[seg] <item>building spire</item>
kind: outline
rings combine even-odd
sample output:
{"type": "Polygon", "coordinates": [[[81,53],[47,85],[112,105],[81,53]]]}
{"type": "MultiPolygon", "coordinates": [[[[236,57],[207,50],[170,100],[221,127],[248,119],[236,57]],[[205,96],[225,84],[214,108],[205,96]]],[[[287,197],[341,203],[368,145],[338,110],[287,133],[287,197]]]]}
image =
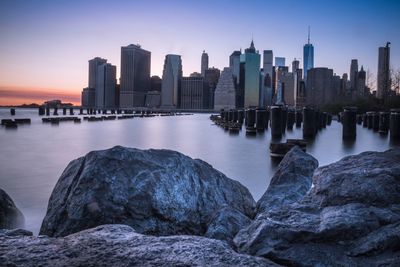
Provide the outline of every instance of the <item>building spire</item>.
{"type": "Polygon", "coordinates": [[[310,44],[310,26],[308,26],[308,44],[310,44]]]}

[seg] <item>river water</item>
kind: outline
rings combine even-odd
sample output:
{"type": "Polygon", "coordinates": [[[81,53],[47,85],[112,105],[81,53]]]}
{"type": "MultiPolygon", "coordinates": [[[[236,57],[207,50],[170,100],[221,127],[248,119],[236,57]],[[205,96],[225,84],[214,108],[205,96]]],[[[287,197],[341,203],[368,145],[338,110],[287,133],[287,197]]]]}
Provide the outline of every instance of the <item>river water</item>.
{"type": "MultiPolygon", "coordinates": [[[[239,181],[250,190],[256,201],[260,198],[266,189],[277,165],[269,156],[270,130],[251,138],[245,135],[245,131],[241,131],[238,135],[230,135],[222,129],[211,122],[208,114],[198,114],[187,116],[156,117],[94,122],[82,121],[79,125],[72,122],[62,122],[57,126],[42,123],[36,109],[17,109],[15,118],[32,118],[32,124],[23,125],[13,130],[0,127],[0,187],[8,193],[25,216],[26,223],[25,228],[37,234],[46,211],[49,197],[59,177],[69,162],[93,150],[102,150],[118,145],[143,149],[154,148],[175,150],[194,158],[202,159],[231,178],[239,181]]],[[[370,150],[383,151],[394,146],[389,140],[388,136],[382,136],[357,124],[357,140],[352,143],[343,143],[341,136],[342,125],[333,120],[332,125],[319,132],[314,141],[307,145],[307,152],[318,159],[320,166],[334,162],[345,156],[370,150]]],[[[302,132],[300,128],[286,133],[284,138],[302,138],[302,132]]],[[[9,109],[0,109],[0,119],[11,118],[9,109]]]]}

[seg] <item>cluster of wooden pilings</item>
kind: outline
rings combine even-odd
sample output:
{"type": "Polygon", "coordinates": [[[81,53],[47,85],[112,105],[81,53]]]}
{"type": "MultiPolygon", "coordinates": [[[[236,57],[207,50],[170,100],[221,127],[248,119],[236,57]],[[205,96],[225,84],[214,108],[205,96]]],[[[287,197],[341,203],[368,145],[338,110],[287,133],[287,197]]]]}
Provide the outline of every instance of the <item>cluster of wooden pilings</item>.
{"type": "Polygon", "coordinates": [[[13,129],[18,128],[18,125],[23,124],[29,124],[31,123],[31,119],[27,118],[23,118],[21,119],[2,119],[1,121],[1,125],[8,129],[13,129]]]}
{"type": "Polygon", "coordinates": [[[342,122],[343,128],[343,139],[356,139],[356,124],[362,125],[364,127],[372,130],[379,133],[379,134],[386,135],[390,133],[390,138],[394,140],[400,140],[400,109],[393,109],[389,111],[391,112],[383,111],[377,112],[373,111],[367,112],[363,114],[357,114],[357,108],[353,107],[345,107],[343,112],[339,113],[338,117],[338,121],[342,122]]]}
{"type": "Polygon", "coordinates": [[[294,127],[299,128],[303,125],[303,134],[304,138],[313,138],[319,130],[331,124],[332,118],[331,114],[326,113],[310,107],[306,107],[302,109],[296,109],[283,106],[273,106],[266,108],[257,108],[241,109],[221,110],[219,115],[211,115],[210,119],[217,125],[232,133],[236,133],[240,131],[244,125],[247,135],[255,135],[271,128],[271,136],[274,138],[280,138],[288,130],[292,130],[294,127]]]}

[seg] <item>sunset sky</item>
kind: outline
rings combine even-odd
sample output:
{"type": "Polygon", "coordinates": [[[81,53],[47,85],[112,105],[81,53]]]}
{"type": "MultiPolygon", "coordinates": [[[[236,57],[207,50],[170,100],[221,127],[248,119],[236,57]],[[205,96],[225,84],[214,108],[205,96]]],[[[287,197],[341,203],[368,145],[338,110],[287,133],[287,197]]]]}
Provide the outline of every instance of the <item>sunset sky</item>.
{"type": "Polygon", "coordinates": [[[235,50],[248,47],[253,36],[257,50],[272,49],[275,56],[284,56],[288,66],[294,58],[302,59],[302,48],[307,40],[307,26],[311,25],[311,38],[315,51],[315,67],[330,67],[339,75],[349,71],[351,58],[355,58],[376,76],[379,46],[384,46],[387,41],[391,42],[391,65],[396,69],[400,68],[400,0],[309,1],[287,0],[279,1],[253,0],[153,1],[106,1],[96,0],[74,1],[70,0],[46,1],[32,1],[0,0],[0,105],[30,103],[56,98],[79,104],[81,89],[87,86],[88,60],[99,55],[116,65],[119,78],[120,46],[140,43],[143,48],[152,52],[151,75],[161,75],[165,55],[171,53],[182,55],[184,76],[200,69],[200,57],[203,50],[209,53],[210,66],[222,68],[229,64],[229,55],[235,50]]]}

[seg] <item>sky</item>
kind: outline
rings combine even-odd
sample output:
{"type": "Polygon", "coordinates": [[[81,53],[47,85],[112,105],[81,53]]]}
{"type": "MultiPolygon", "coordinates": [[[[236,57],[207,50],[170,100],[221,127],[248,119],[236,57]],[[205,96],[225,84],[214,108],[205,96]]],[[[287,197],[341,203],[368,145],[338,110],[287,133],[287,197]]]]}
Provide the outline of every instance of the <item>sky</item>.
{"type": "Polygon", "coordinates": [[[229,65],[229,55],[235,50],[248,48],[253,37],[257,51],[273,49],[274,56],[286,57],[286,64],[290,65],[294,57],[302,61],[303,46],[307,41],[307,28],[311,26],[311,42],[314,46],[314,67],[330,67],[339,75],[349,72],[351,59],[355,59],[376,78],[379,46],[384,46],[387,41],[391,41],[391,66],[396,69],[400,69],[400,0],[354,0],[350,1],[316,0],[305,1],[295,0],[204,0],[200,1],[178,0],[148,0],[144,1],[100,0],[42,0],[0,0],[0,105],[40,102],[55,98],[79,104],[81,90],[88,84],[88,60],[98,56],[117,66],[117,77],[119,74],[121,45],[138,44],[151,53],[151,74],[161,76],[165,54],[181,54],[184,76],[200,70],[201,53],[204,49],[209,55],[209,65],[222,69],[229,65]]]}

